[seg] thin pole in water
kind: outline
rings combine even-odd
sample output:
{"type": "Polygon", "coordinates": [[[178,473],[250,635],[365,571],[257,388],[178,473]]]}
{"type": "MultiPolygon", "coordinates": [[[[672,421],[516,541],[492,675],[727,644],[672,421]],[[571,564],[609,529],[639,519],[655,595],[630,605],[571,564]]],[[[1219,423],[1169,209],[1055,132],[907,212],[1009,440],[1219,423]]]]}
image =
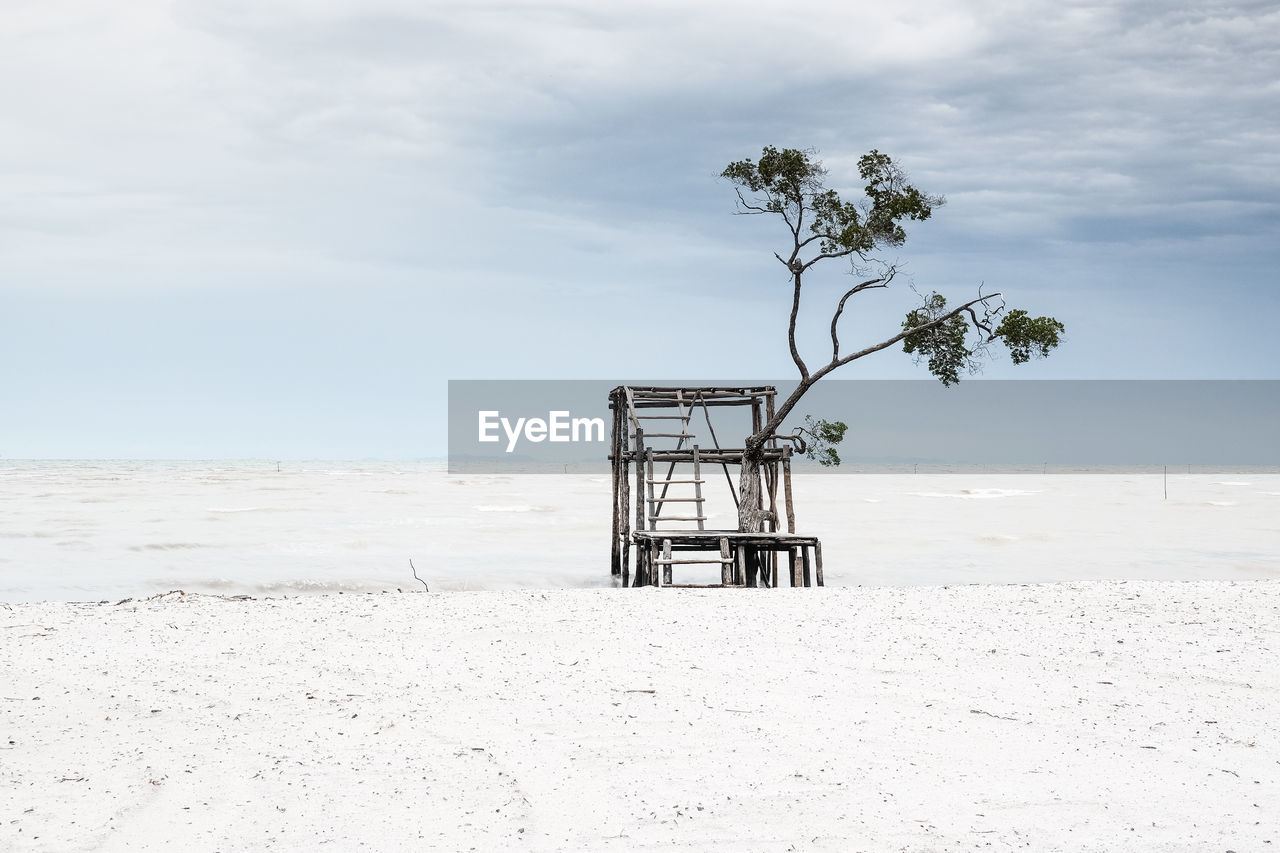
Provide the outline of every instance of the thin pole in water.
{"type": "Polygon", "coordinates": [[[1168,496],[1167,491],[1167,464],[1164,467],[1164,498],[1166,501],[1168,496]]]}

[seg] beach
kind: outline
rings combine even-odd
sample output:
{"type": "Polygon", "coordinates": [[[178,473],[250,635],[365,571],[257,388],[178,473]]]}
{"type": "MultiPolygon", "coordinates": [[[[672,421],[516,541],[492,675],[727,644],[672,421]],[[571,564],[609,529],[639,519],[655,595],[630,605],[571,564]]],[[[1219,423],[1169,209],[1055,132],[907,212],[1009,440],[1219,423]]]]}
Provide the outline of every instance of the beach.
{"type": "MultiPolygon", "coordinates": [[[[113,601],[174,590],[229,595],[280,596],[421,589],[409,566],[410,559],[432,591],[609,587],[610,484],[608,471],[537,475],[457,474],[436,463],[98,462],[29,462],[0,460],[0,601],[113,601]]],[[[899,465],[898,473],[825,473],[797,466],[795,477],[796,531],[823,541],[827,586],[889,586],[1101,580],[1280,580],[1280,475],[1275,469],[1218,472],[1148,469],[1005,473],[973,465],[938,474],[899,465]]],[[[711,468],[706,489],[708,528],[737,528],[736,510],[721,472],[711,468]]],[[[682,569],[686,583],[718,579],[718,569],[682,569]]]]}
{"type": "Polygon", "coordinates": [[[171,593],[146,600],[4,605],[0,616],[0,848],[8,850],[761,850],[1269,850],[1280,843],[1275,814],[1280,757],[1275,730],[1280,582],[1131,581],[778,590],[512,590],[483,592],[342,594],[269,599],[171,593]]]}
{"type": "MultiPolygon", "coordinates": [[[[825,543],[826,589],[613,589],[608,574],[608,476],[593,471],[548,475],[459,474],[433,463],[4,462],[0,472],[0,850],[443,850],[620,851],[1269,850],[1280,841],[1270,804],[1280,795],[1280,747],[1274,729],[1280,643],[1280,474],[1270,471],[948,472],[796,473],[797,529],[825,543]]],[[[727,487],[708,497],[709,525],[733,524],[727,487]]],[[[683,566],[678,581],[705,580],[683,566]]]]}

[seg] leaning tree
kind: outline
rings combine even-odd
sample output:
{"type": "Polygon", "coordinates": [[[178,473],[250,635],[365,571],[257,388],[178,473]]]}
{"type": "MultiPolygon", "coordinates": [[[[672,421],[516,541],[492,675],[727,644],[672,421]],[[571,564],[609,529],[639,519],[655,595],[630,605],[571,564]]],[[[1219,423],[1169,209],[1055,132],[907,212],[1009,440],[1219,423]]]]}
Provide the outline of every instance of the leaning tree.
{"type": "MultiPolygon", "coordinates": [[[[982,294],[953,307],[936,291],[923,296],[923,302],[908,312],[896,335],[849,353],[842,353],[838,326],[852,297],[869,290],[889,288],[900,270],[880,257],[883,250],[906,242],[905,220],[926,221],[944,200],[913,188],[903,170],[888,156],[874,150],[858,159],[865,198],[850,203],[826,185],[827,172],[813,150],[765,148],[758,162],[746,159],[729,164],[721,174],[735,185],[738,213],[779,217],[791,237],[786,253],[773,253],[786,269],[792,292],[788,337],[791,356],[799,372],[799,383],[766,423],[746,440],[739,487],[739,529],[747,533],[763,530],[764,513],[759,509],[763,449],[809,389],[837,368],[900,343],[947,386],[959,381],[961,371],[976,370],[994,342],[1005,345],[1014,364],[1046,356],[1058,345],[1065,326],[1052,317],[1031,317],[1026,311],[1007,308],[1000,292],[982,294]],[[835,304],[830,323],[831,358],[813,370],[801,355],[795,338],[805,275],[818,263],[841,258],[848,260],[857,283],[847,288],[835,304]]],[[[844,425],[809,419],[806,431],[819,445],[841,438],[844,425]]],[[[825,461],[839,461],[832,453],[825,461]]]]}

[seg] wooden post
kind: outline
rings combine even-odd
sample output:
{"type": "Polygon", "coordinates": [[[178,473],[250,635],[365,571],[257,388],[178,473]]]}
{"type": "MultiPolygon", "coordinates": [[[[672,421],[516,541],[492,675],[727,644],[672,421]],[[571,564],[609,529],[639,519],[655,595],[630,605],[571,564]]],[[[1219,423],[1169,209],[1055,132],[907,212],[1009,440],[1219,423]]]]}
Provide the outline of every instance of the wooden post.
{"type": "Polygon", "coordinates": [[[788,563],[790,571],[790,581],[793,588],[801,585],[802,581],[802,576],[800,570],[800,564],[798,550],[794,545],[788,551],[788,563]]]}
{"type": "Polygon", "coordinates": [[[636,470],[636,488],[635,503],[636,531],[640,532],[650,529],[646,521],[646,505],[645,472],[648,452],[643,443],[643,431],[637,427],[636,433],[634,458],[636,470]]]}
{"type": "Polygon", "coordinates": [[[795,519],[792,495],[791,470],[791,464],[790,460],[793,449],[789,446],[784,449],[782,465],[783,466],[784,500],[787,519],[787,533],[795,533],[795,519]]]}
{"type": "MultiPolygon", "coordinates": [[[[622,559],[622,586],[627,586],[630,579],[631,544],[630,511],[631,494],[630,489],[631,462],[629,458],[630,444],[627,410],[621,410],[616,417],[619,422],[619,444],[622,457],[620,511],[622,559]]],[[[620,408],[624,401],[620,395],[618,403],[620,408]]],[[[640,561],[637,556],[637,568],[640,561]]]]}
{"type": "Polygon", "coordinates": [[[613,417],[611,441],[611,485],[612,501],[611,538],[611,575],[616,586],[622,574],[620,539],[621,516],[626,510],[620,502],[620,485],[619,478],[622,462],[619,440],[619,410],[618,401],[615,394],[611,399],[613,406],[613,417]]]}
{"type": "Polygon", "coordinates": [[[658,545],[657,541],[651,539],[649,549],[649,584],[656,587],[660,586],[660,576],[659,567],[657,562],[658,556],[658,545]]]}
{"type": "Polygon", "coordinates": [[[654,466],[652,456],[646,451],[645,477],[646,481],[645,502],[649,530],[658,530],[657,518],[661,513],[661,503],[655,503],[654,472],[654,466]]]}
{"type": "Polygon", "coordinates": [[[670,562],[672,558],[671,543],[671,539],[664,539],[662,545],[662,558],[665,562],[662,565],[662,583],[669,586],[672,582],[672,566],[670,562]]]}
{"type": "Polygon", "coordinates": [[[693,482],[695,493],[695,502],[697,521],[697,530],[705,530],[705,508],[701,485],[701,471],[698,445],[694,444],[692,448],[693,482]]]}
{"type": "MultiPolygon", "coordinates": [[[[627,586],[629,580],[631,547],[630,538],[630,462],[624,458],[622,465],[622,474],[620,479],[621,491],[618,510],[620,518],[621,529],[620,533],[622,585],[627,586]]],[[[621,446],[622,453],[627,453],[627,444],[625,440],[625,424],[623,424],[624,440],[621,446]]]]}
{"type": "Polygon", "coordinates": [[[815,557],[815,564],[816,584],[819,588],[824,586],[824,581],[822,555],[822,547],[820,541],[815,541],[814,547],[815,557]]]}
{"type": "Polygon", "coordinates": [[[721,560],[721,582],[723,586],[731,586],[734,582],[734,570],[733,563],[729,562],[731,558],[729,543],[727,537],[721,537],[719,541],[721,560]]]}
{"type": "MultiPolygon", "coordinates": [[[[772,514],[769,529],[772,533],[778,530],[776,501],[778,473],[776,460],[770,460],[765,467],[765,483],[769,497],[769,509],[772,514]]],[[[774,396],[767,396],[765,400],[765,421],[772,420],[775,413],[774,396]]],[[[776,436],[771,436],[768,443],[770,449],[777,449],[778,443],[776,436]]]]}
{"type": "Polygon", "coordinates": [[[810,563],[809,550],[807,546],[803,546],[800,548],[803,573],[803,586],[807,587],[811,586],[811,568],[810,563]]]}
{"type": "Polygon", "coordinates": [[[635,570],[631,585],[633,587],[637,587],[645,585],[644,576],[644,552],[640,541],[636,539],[635,546],[635,570]]]}
{"type": "MultiPolygon", "coordinates": [[[[763,428],[764,422],[760,404],[761,398],[754,396],[752,398],[752,410],[753,434],[757,433],[763,428]]],[[[762,488],[758,490],[755,509],[759,510],[763,510],[765,489],[762,488]]],[[[769,467],[767,464],[761,464],[761,476],[767,480],[769,467]]]]}

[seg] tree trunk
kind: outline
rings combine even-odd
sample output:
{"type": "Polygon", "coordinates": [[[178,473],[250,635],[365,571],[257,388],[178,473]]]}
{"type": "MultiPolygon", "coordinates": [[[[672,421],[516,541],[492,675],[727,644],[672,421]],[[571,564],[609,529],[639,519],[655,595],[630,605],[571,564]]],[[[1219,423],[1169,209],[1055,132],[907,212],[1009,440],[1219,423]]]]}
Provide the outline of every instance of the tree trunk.
{"type": "MultiPolygon", "coordinates": [[[[753,437],[747,441],[741,468],[739,488],[739,532],[758,533],[763,530],[762,512],[760,508],[762,496],[761,485],[762,450],[763,442],[756,442],[753,437]]],[[[756,547],[743,544],[738,546],[741,553],[744,576],[741,580],[749,587],[757,587],[760,574],[759,556],[756,547]]]]}
{"type": "Polygon", "coordinates": [[[761,480],[761,470],[763,458],[762,444],[754,444],[748,440],[741,467],[739,487],[739,532],[755,533],[763,531],[763,520],[760,508],[762,491],[761,480]]]}

